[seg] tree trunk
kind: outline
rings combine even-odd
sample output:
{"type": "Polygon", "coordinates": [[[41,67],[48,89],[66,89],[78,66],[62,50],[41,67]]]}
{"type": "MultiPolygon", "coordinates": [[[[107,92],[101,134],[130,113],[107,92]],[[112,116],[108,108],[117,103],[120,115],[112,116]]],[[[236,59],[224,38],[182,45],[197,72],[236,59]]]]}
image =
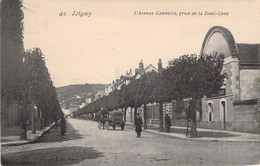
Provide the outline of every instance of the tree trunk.
{"type": "Polygon", "coordinates": [[[188,113],[187,122],[186,134],[186,138],[188,135],[189,123],[189,116],[190,112],[189,114],[190,110],[188,113]]]}
{"type": "Polygon", "coordinates": [[[43,128],[43,112],[42,111],[38,112],[40,113],[39,123],[39,127],[41,131],[43,128]]]}
{"type": "Polygon", "coordinates": [[[192,99],[191,104],[191,137],[197,137],[196,124],[196,104],[197,100],[196,99],[192,99]]]}
{"type": "Polygon", "coordinates": [[[20,136],[20,139],[25,140],[27,140],[27,121],[26,116],[27,104],[25,103],[23,107],[22,120],[22,124],[23,132],[20,136]]]}
{"type": "Polygon", "coordinates": [[[188,136],[189,122],[190,118],[191,106],[191,101],[189,101],[189,108],[187,118],[187,125],[186,134],[186,138],[188,136]]]}
{"type": "Polygon", "coordinates": [[[45,129],[46,125],[46,120],[47,122],[46,116],[46,112],[43,111],[43,126],[45,129]]]}
{"type": "Polygon", "coordinates": [[[44,127],[48,127],[49,125],[50,119],[49,115],[50,117],[49,112],[46,112],[46,126],[44,127]]]}
{"type": "Polygon", "coordinates": [[[124,111],[124,120],[126,123],[126,114],[127,108],[125,108],[124,111]]]}
{"type": "Polygon", "coordinates": [[[47,112],[44,112],[44,117],[43,115],[44,119],[44,127],[45,127],[49,126],[47,124],[48,119],[47,114],[47,112]]]}
{"type": "Polygon", "coordinates": [[[159,102],[159,115],[160,121],[159,128],[159,132],[163,132],[163,102],[159,102]]]}
{"type": "Polygon", "coordinates": [[[144,104],[144,110],[143,108],[144,112],[144,129],[147,129],[147,117],[146,112],[147,112],[146,108],[146,104],[144,104]]]}
{"type": "Polygon", "coordinates": [[[132,113],[132,107],[129,108],[131,108],[130,113],[130,121],[133,122],[132,113]]]}
{"type": "Polygon", "coordinates": [[[134,126],[136,123],[136,117],[137,111],[137,107],[135,107],[134,110],[134,126]]]}
{"type": "Polygon", "coordinates": [[[22,122],[23,133],[21,133],[20,138],[22,140],[27,140],[27,128],[26,119],[23,119],[22,122]]]}
{"type": "Polygon", "coordinates": [[[35,126],[35,111],[36,110],[32,109],[32,116],[31,114],[32,120],[32,133],[36,133],[35,126]]]}

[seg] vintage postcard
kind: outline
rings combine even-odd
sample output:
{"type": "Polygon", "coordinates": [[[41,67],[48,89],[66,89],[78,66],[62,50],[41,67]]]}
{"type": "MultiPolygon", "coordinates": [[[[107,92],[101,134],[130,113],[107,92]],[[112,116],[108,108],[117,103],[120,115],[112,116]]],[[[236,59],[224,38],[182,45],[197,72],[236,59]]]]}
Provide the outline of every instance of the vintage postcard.
{"type": "Polygon", "coordinates": [[[123,1],[89,0],[1,0],[1,165],[113,165],[117,166],[128,165],[150,165],[158,166],[173,165],[260,165],[260,159],[260,5],[260,0],[183,0],[127,0],[123,1]]]}

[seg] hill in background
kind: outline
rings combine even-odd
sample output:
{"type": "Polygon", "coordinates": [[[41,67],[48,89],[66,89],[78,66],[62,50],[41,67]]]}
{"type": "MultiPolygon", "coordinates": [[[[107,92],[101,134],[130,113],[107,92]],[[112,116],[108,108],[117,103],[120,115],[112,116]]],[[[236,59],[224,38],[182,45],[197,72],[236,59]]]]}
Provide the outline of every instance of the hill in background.
{"type": "Polygon", "coordinates": [[[56,88],[58,99],[63,110],[67,110],[74,111],[86,105],[86,99],[89,98],[99,91],[105,89],[106,84],[76,84],[74,85],[70,85],[56,88]]]}
{"type": "Polygon", "coordinates": [[[71,94],[86,94],[91,93],[89,94],[94,94],[100,90],[105,89],[106,84],[90,84],[86,83],[88,84],[78,84],[65,86],[56,88],[57,93],[60,94],[66,93],[71,94]]]}

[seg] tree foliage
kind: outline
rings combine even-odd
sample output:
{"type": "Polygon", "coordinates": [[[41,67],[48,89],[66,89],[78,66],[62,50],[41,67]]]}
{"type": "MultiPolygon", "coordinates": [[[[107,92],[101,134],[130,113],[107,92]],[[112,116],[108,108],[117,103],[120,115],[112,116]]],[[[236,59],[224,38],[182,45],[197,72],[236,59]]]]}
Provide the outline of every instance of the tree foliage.
{"type": "Polygon", "coordinates": [[[24,17],[22,10],[22,2],[19,0],[2,0],[1,5],[1,92],[1,96],[9,99],[13,99],[13,93],[18,90],[19,77],[22,66],[23,52],[24,51],[23,46],[23,23],[22,21],[24,17]]]}
{"type": "Polygon", "coordinates": [[[225,73],[222,73],[223,64],[224,60],[224,55],[222,54],[218,55],[216,52],[212,55],[202,55],[198,56],[194,54],[188,55],[184,55],[179,58],[169,62],[169,67],[167,68],[168,72],[174,73],[174,79],[170,78],[167,82],[175,86],[174,90],[175,92],[176,99],[190,99],[190,110],[188,114],[192,122],[191,127],[192,129],[191,136],[197,137],[196,124],[196,113],[198,102],[203,96],[207,96],[218,93],[220,89],[224,84],[225,73]]]}
{"type": "Polygon", "coordinates": [[[36,48],[32,50],[28,50],[24,53],[26,57],[22,67],[22,70],[20,71],[18,87],[14,94],[16,100],[20,102],[24,107],[24,112],[26,112],[26,106],[30,103],[34,103],[39,110],[43,112],[45,121],[55,118],[58,116],[62,115],[62,113],[57,97],[56,91],[49,74],[47,67],[45,63],[44,56],[39,48],[36,48]]]}
{"type": "MultiPolygon", "coordinates": [[[[24,52],[23,39],[23,19],[24,17],[22,9],[23,5],[21,0],[2,0],[1,5],[1,95],[7,102],[11,101],[15,101],[21,104],[22,106],[23,123],[30,118],[26,117],[28,104],[36,104],[38,108],[45,112],[46,112],[47,117],[56,117],[62,113],[60,106],[58,102],[56,92],[51,80],[50,76],[44,61],[44,56],[38,48],[24,52]]],[[[8,109],[3,111],[9,111],[8,109]]]]}
{"type": "Polygon", "coordinates": [[[226,75],[225,73],[222,73],[223,64],[224,60],[224,55],[216,53],[212,55],[202,55],[198,56],[194,54],[188,55],[184,55],[179,58],[169,62],[169,67],[167,68],[168,72],[173,73],[174,78],[169,78],[168,83],[175,85],[174,89],[176,98],[182,99],[187,98],[201,98],[205,95],[210,95],[218,93],[221,87],[224,83],[224,79],[226,75]]]}

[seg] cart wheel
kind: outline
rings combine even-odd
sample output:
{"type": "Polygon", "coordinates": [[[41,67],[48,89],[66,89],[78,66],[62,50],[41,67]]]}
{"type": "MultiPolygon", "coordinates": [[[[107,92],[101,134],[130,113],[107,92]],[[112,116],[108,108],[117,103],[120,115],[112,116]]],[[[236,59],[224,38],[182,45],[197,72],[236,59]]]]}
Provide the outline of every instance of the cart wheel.
{"type": "Polygon", "coordinates": [[[100,121],[98,124],[98,128],[101,129],[102,127],[102,123],[100,121]]]}
{"type": "Polygon", "coordinates": [[[116,126],[113,122],[113,130],[115,130],[116,126]]]}
{"type": "Polygon", "coordinates": [[[107,121],[106,120],[105,125],[107,130],[109,130],[109,122],[107,121]]]}

